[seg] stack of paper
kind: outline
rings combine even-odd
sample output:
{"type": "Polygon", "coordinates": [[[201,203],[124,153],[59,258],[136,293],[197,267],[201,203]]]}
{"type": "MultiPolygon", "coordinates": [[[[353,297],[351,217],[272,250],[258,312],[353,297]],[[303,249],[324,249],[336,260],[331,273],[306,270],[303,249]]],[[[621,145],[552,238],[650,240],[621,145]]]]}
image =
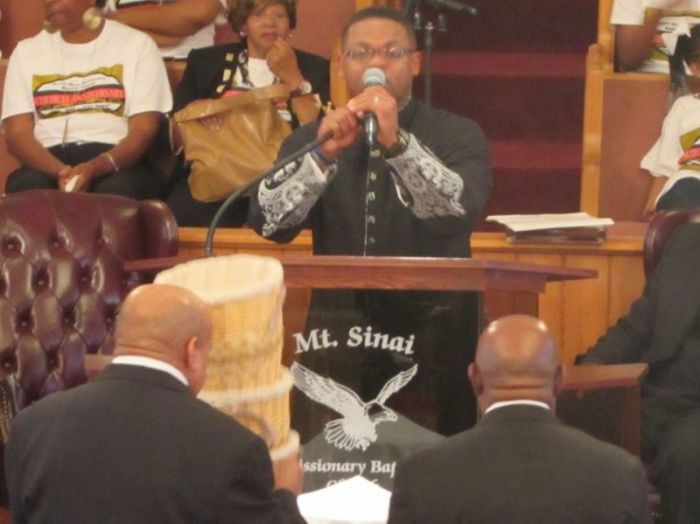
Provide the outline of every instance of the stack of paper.
{"type": "Polygon", "coordinates": [[[507,238],[512,241],[526,241],[533,242],[537,241],[554,242],[602,242],[605,238],[606,227],[615,223],[609,218],[596,218],[584,212],[575,213],[527,215],[495,215],[487,217],[486,220],[503,224],[507,229],[507,238]]]}
{"type": "Polygon", "coordinates": [[[319,490],[303,494],[298,497],[298,503],[301,513],[309,524],[383,524],[387,523],[391,495],[389,491],[358,475],[349,479],[319,490]]]}

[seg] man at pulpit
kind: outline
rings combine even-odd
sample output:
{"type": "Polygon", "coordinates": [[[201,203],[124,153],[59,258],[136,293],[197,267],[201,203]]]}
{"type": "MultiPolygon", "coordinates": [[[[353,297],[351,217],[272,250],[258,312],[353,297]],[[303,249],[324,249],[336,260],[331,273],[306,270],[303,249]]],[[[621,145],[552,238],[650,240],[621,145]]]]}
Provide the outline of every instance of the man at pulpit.
{"type": "MultiPolygon", "coordinates": [[[[356,12],[342,32],[340,68],[351,97],[346,106],[330,111],[321,121],[298,129],[282,145],[280,158],[329,133],[330,138],[310,153],[265,179],[253,192],[248,224],[265,237],[280,242],[290,242],[304,227],[313,230],[313,254],[408,257],[470,257],[470,230],[483,211],[492,185],[486,140],[479,126],[471,120],[432,108],[411,97],[412,81],[421,68],[412,24],[398,11],[376,7],[356,12]]],[[[391,423],[388,406],[422,424],[447,435],[469,427],[474,421],[475,401],[462,371],[471,360],[477,336],[478,295],[446,292],[318,291],[313,294],[307,333],[296,334],[298,361],[308,369],[352,391],[367,408],[374,407],[374,425],[391,423]],[[396,389],[382,396],[391,383],[396,389]]],[[[295,395],[295,424],[306,440],[317,434],[323,423],[306,432],[297,417],[300,403],[324,404],[318,400],[318,392],[302,390],[304,394],[295,395]]],[[[325,422],[337,416],[340,409],[325,402],[325,422]]]]}

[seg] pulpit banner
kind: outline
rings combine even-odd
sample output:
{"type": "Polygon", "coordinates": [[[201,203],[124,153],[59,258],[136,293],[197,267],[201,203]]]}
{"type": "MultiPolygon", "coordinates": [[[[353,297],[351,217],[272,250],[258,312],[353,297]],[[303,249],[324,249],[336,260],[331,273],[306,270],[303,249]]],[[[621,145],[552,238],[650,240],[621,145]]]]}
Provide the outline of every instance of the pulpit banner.
{"type": "Polygon", "coordinates": [[[478,330],[478,294],[469,292],[314,290],[305,331],[291,334],[295,351],[295,362],[291,367],[295,388],[293,399],[292,426],[301,433],[303,445],[302,463],[305,475],[305,490],[315,490],[358,474],[388,489],[392,487],[397,461],[420,449],[438,443],[446,435],[466,429],[474,422],[475,404],[466,375],[468,364],[472,361],[478,330]]]}

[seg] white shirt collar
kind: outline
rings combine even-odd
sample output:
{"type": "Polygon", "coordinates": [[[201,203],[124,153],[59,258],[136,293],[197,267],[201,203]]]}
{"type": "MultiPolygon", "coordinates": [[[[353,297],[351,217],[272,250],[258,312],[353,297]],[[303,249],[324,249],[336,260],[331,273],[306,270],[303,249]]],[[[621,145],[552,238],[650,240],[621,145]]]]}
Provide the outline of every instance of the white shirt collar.
{"type": "Polygon", "coordinates": [[[549,410],[551,409],[549,405],[541,401],[529,400],[524,399],[522,400],[504,401],[496,402],[492,404],[484,411],[484,415],[485,415],[494,410],[505,407],[515,405],[527,405],[539,407],[549,410]]]}
{"type": "Polygon", "coordinates": [[[160,371],[167,373],[175,378],[180,382],[186,386],[189,386],[189,382],[183,373],[178,369],[172,365],[160,360],[144,356],[130,355],[122,355],[114,358],[111,363],[113,364],[126,365],[132,365],[144,367],[160,371]]]}

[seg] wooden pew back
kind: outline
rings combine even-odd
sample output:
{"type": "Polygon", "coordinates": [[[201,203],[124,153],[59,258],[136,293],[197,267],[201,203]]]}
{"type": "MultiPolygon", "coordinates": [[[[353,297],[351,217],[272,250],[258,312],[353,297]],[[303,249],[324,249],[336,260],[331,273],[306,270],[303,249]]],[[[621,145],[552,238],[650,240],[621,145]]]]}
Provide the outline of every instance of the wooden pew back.
{"type": "MultiPolygon", "coordinates": [[[[9,174],[20,166],[19,162],[7,151],[7,145],[3,131],[0,128],[0,194],[4,194],[5,183],[6,179],[9,174]]],[[[0,94],[3,92],[5,75],[7,66],[7,60],[5,59],[0,60],[0,94]]],[[[0,112],[2,108],[2,98],[0,97],[0,112]]]]}
{"type": "Polygon", "coordinates": [[[664,75],[655,75],[634,73],[608,75],[604,80],[603,117],[601,134],[599,203],[601,214],[620,220],[638,220],[642,218],[642,214],[653,178],[650,174],[640,168],[640,161],[660,135],[663,120],[667,112],[668,96],[668,78],[664,75]]]}
{"type": "Polygon", "coordinates": [[[609,24],[613,0],[599,0],[598,42],[590,46],[586,63],[586,77],[581,188],[581,209],[597,216],[608,216],[621,221],[642,221],[644,207],[652,180],[651,176],[638,167],[642,158],[659,136],[668,105],[668,77],[664,75],[614,72],[614,28],[609,24]]]}

